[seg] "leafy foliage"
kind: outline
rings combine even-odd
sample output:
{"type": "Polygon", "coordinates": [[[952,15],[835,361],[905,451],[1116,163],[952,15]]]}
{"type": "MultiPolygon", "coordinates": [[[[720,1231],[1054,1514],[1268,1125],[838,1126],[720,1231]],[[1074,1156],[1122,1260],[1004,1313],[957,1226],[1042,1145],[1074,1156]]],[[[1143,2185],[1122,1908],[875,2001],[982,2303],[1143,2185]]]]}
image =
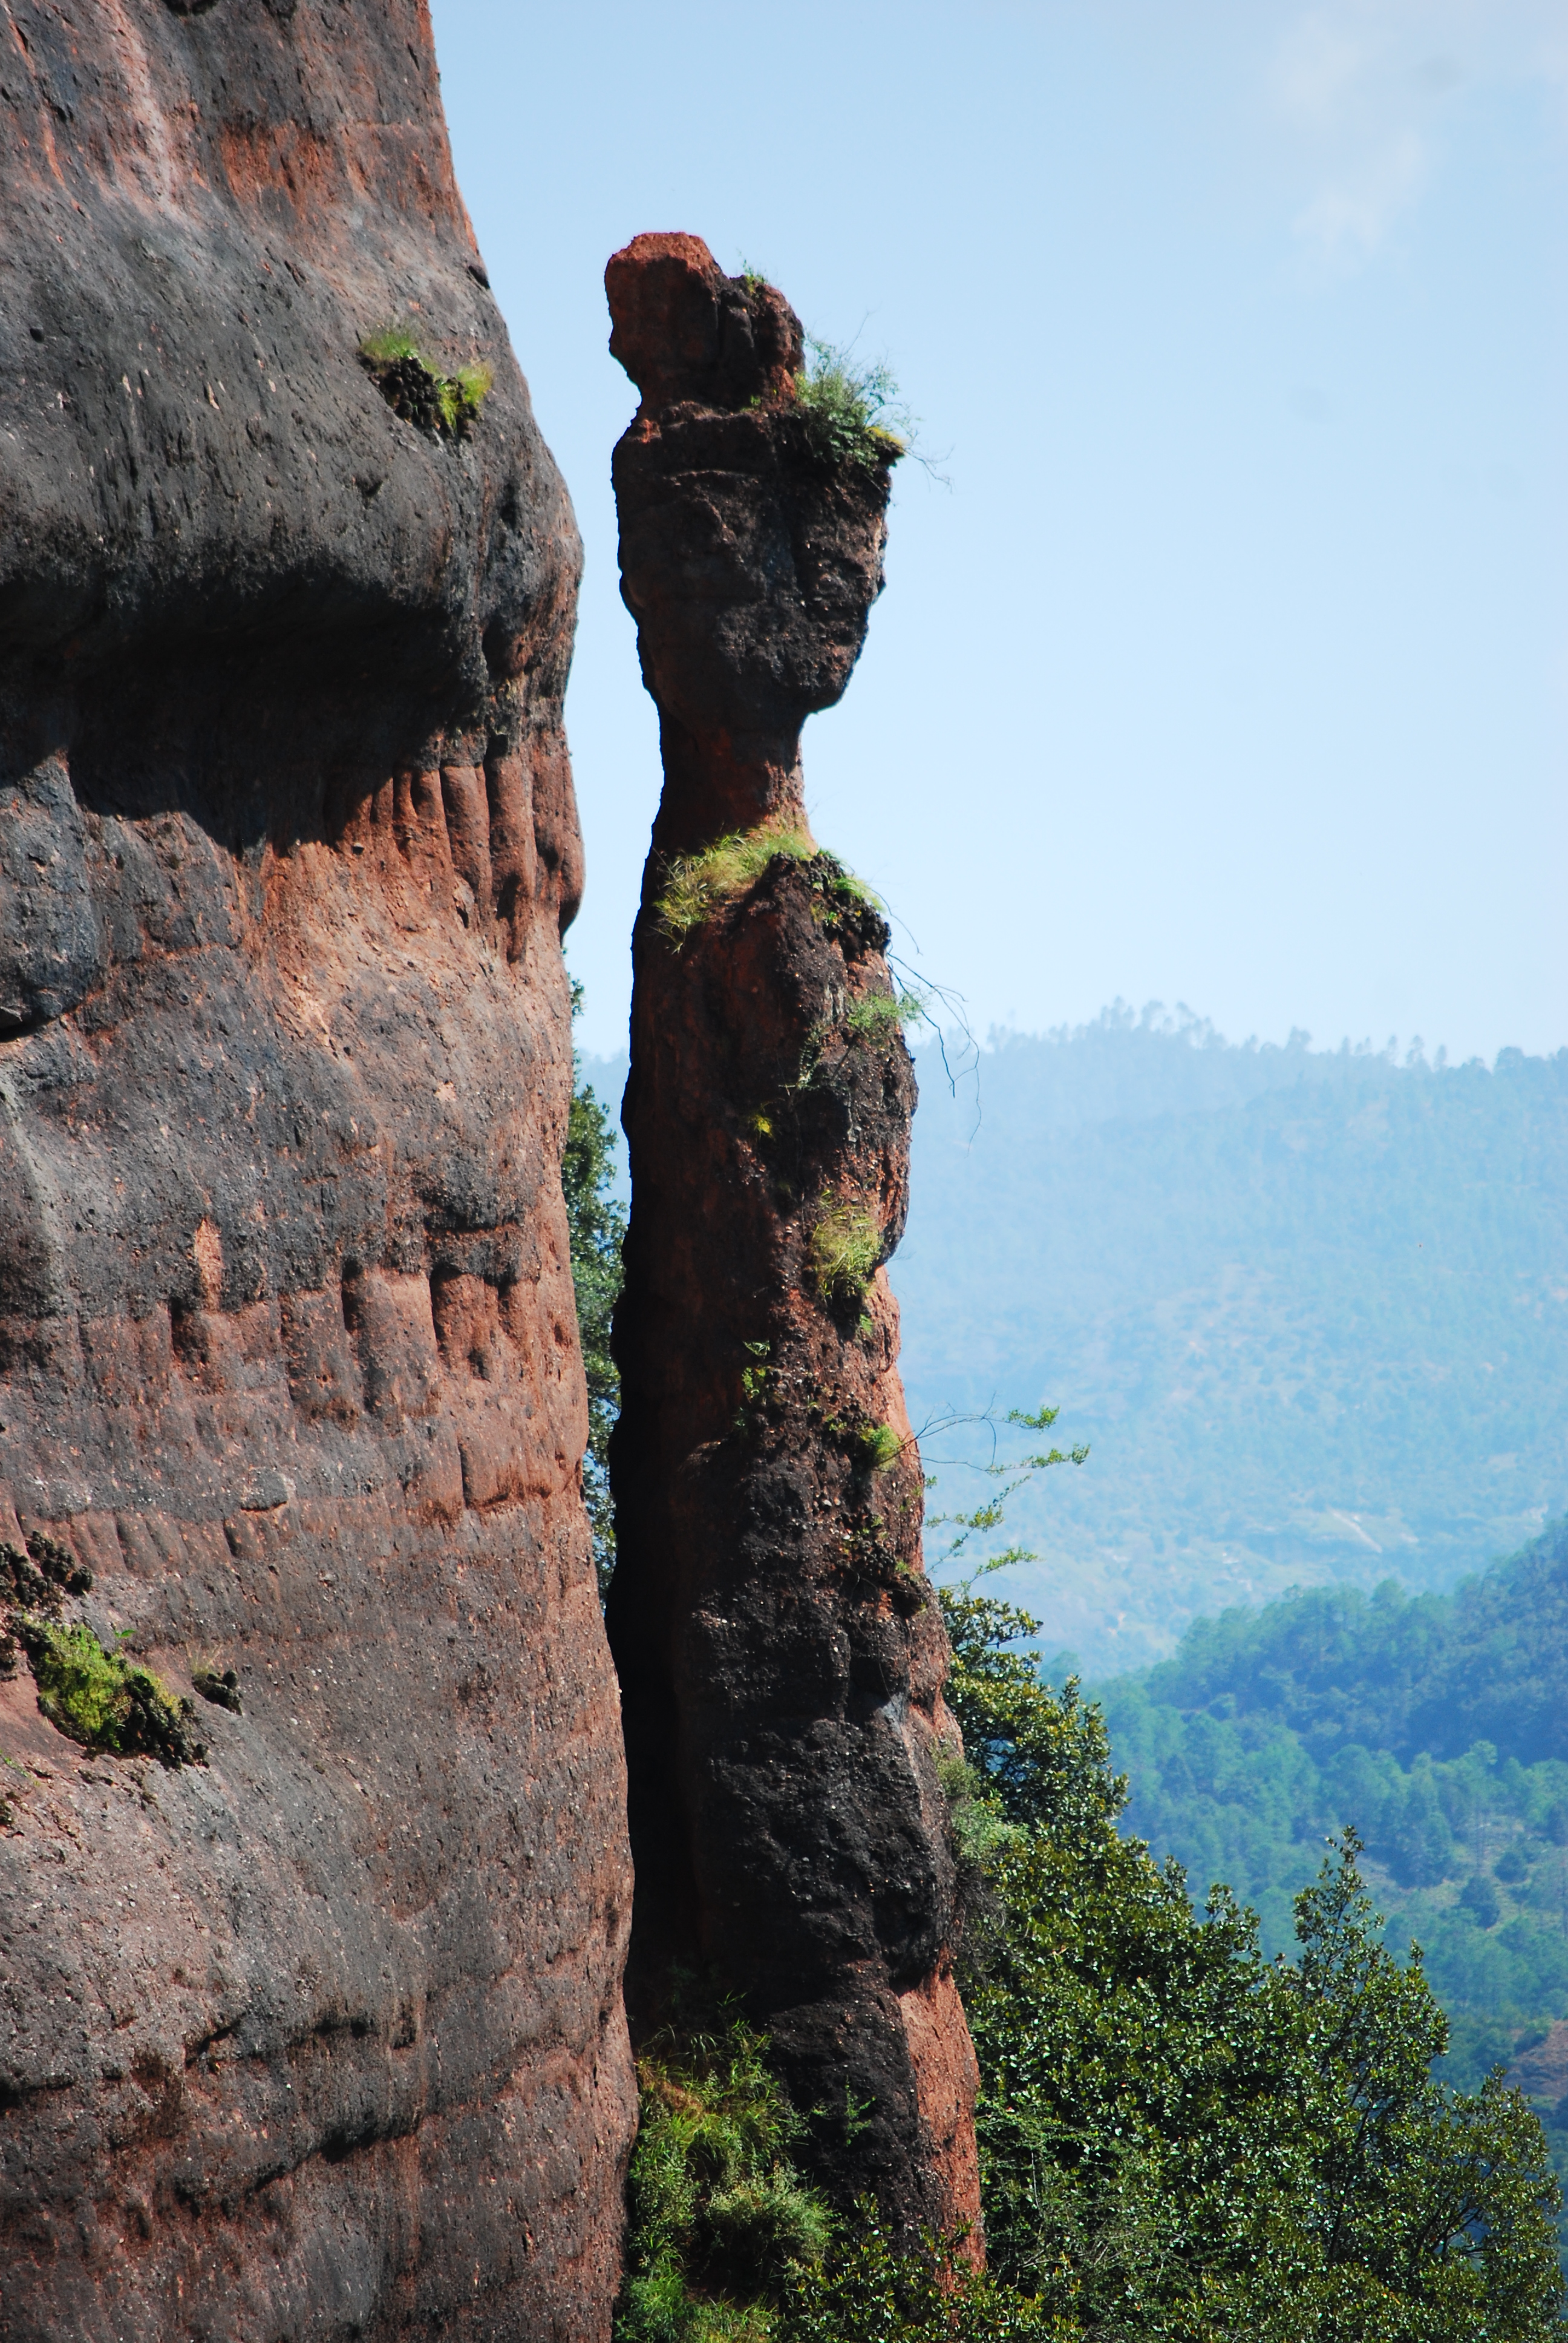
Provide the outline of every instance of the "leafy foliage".
{"type": "Polygon", "coordinates": [[[64,1734],[89,1748],[122,1755],[142,1754],[155,1756],[167,1768],[206,1762],[206,1751],[191,1730],[194,1704],[171,1692],[153,1672],[116,1652],[106,1650],[89,1626],[22,1615],[14,1630],[27,1656],[35,1680],[40,1711],[64,1734]]]}
{"type": "Polygon", "coordinates": [[[1126,1787],[1111,1771],[1103,1720],[1070,1686],[1059,1697],[1040,1684],[1018,1645],[1038,1624],[1008,1606],[943,1592],[956,1659],[949,1696],[975,1759],[968,1802],[989,1804],[999,1828],[980,1865],[992,1902],[971,1925],[964,1988],[983,2080],[980,2116],[990,2248],[999,2278],[1090,2334],[1424,2338],[1537,2338],[1554,2333],[1561,2290],[1552,2224],[1560,2201],[1536,2118],[1496,2077],[1467,2095],[1432,2078],[1447,2029],[1416,1955],[1403,1968],[1386,1952],[1359,1872],[1359,1841],[1345,1833],[1296,1907],[1297,1961],[1265,1961],[1253,1921],[1221,1888],[1195,1914],[1179,1865],[1159,1866],[1116,1826],[1126,1787]]]}
{"type": "Polygon", "coordinates": [[[628,2176],[629,2238],[615,2343],[1075,2343],[1078,2334],[1009,2288],[976,2277],[950,2241],[929,2239],[922,2250],[900,2249],[869,2198],[840,2224],[801,2177],[791,2157],[808,2126],[790,2106],[768,2064],[766,2040],[725,2009],[707,2031],[670,2026],[652,2040],[638,2061],[639,2129],[628,2176]]]}
{"type": "MultiPolygon", "coordinates": [[[[584,1496],[590,1521],[601,1599],[615,1562],[614,1510],[609,1490],[608,1456],[609,1436],[619,1410],[619,1375],[611,1351],[612,1319],[624,1278],[622,1250],[627,1223],[626,1209],[614,1194],[616,1166],[615,1135],[608,1114],[590,1086],[578,1079],[574,1085],[562,1168],[579,1335],[588,1394],[589,1434],[584,1463],[584,1496]]],[[[580,987],[573,985],[574,1016],[580,1007],[580,987]]]]}
{"type": "Polygon", "coordinates": [[[621,2305],[615,2323],[618,2343],[762,2343],[791,2272],[820,2264],[831,2228],[828,2209],[793,2167],[789,2153],[807,2129],[767,2064],[765,2041],[731,2010],[709,2031],[668,2027],[651,2040],[638,2062],[639,2129],[628,2176],[629,2243],[621,2305]]]}
{"type": "Polygon", "coordinates": [[[924,2251],[900,2250],[869,2200],[863,2201],[839,2234],[822,2268],[792,2273],[786,2293],[786,2315],[779,2328],[779,2343],[1079,2343],[1081,2329],[1073,2321],[1063,2321],[1013,2288],[974,2273],[948,2243],[928,2240],[924,2251]]]}

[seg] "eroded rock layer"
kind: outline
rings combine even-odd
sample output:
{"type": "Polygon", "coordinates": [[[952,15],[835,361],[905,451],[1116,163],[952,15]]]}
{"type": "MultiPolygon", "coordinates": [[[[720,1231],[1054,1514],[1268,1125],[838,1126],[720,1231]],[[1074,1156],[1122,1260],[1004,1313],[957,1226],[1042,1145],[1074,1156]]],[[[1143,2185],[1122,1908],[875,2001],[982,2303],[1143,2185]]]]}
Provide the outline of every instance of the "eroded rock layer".
{"type": "Polygon", "coordinates": [[[951,1974],[954,1877],[935,1755],[956,1736],[940,1698],[948,1648],[920,1565],[921,1473],[897,1373],[898,1314],[882,1266],[903,1231],[914,1077],[900,1027],[880,911],[807,836],[798,746],[805,717],[841,695],[879,587],[890,470],[876,455],[826,461],[793,397],[801,329],[773,288],[724,277],[695,237],[642,236],[608,265],[614,349],[643,395],[615,457],[624,596],[638,620],[643,676],[659,709],[666,777],[637,930],[628,1130],[634,1197],[616,1341],[624,1404],[612,1451],[618,1553],[608,1620],[623,1694],[637,1882],[629,1987],[635,2025],[658,2021],[678,1971],[738,1994],[768,2033],[810,2127],[813,2167],[841,2203],[871,2189],[901,2227],[978,2223],[971,2047],[951,1974]]]}
{"type": "Polygon", "coordinates": [[[21,1646],[0,1704],[0,2333],[8,2342],[418,2336],[586,2339],[608,2334],[633,2095],[618,1986],[629,1900],[620,1735],[578,1483],[587,1422],[558,1168],[570,1084],[568,1001],[558,938],[580,891],[580,847],[560,717],[579,561],[570,508],[537,428],[453,181],[421,0],[13,1],[0,32],[6,236],[0,260],[0,1473],[1,1594],[128,1650],[193,1705],[207,1762],[173,1766],[85,1748],[45,1720],[21,1646]],[[477,416],[430,390],[469,366],[494,371],[477,416]],[[402,377],[377,383],[359,345],[389,327],[402,377]]]}

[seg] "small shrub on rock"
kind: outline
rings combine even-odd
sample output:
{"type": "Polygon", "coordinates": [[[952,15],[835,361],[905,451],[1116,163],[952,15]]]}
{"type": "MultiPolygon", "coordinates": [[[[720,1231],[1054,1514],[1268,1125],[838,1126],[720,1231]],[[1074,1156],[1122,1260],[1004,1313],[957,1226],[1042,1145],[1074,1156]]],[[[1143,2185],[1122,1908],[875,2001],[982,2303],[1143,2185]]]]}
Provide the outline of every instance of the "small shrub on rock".
{"type": "Polygon", "coordinates": [[[828,2208],[796,2169],[790,2154],[807,2128],[767,2063],[767,2040],[733,2016],[706,2033],[668,2028],[653,2038],[638,2063],[640,2125],[628,2180],[630,2221],[626,2277],[615,2329],[617,2343],[762,2343],[774,2332],[773,2315],[793,2275],[819,2264],[831,2230],[828,2208]]]}
{"type": "Polygon", "coordinates": [[[115,1755],[151,1755],[167,1768],[206,1762],[206,1749],[192,1734],[193,1704],[175,1694],[149,1670],[104,1648],[92,1630],[83,1623],[70,1625],[24,1616],[15,1621],[15,1633],[26,1654],[35,1680],[40,1711],[63,1734],[89,1748],[115,1755]]]}
{"type": "Polygon", "coordinates": [[[809,337],[810,363],[795,377],[796,407],[804,423],[813,453],[828,464],[857,463],[868,468],[890,467],[909,451],[909,439],[890,425],[908,420],[900,404],[898,385],[885,363],[857,364],[846,349],[809,337]]]}
{"type": "Polygon", "coordinates": [[[447,438],[467,437],[494,383],[493,370],[487,364],[469,363],[447,377],[427,357],[414,335],[406,327],[387,327],[364,337],[359,346],[359,357],[394,413],[418,427],[447,438]]]}

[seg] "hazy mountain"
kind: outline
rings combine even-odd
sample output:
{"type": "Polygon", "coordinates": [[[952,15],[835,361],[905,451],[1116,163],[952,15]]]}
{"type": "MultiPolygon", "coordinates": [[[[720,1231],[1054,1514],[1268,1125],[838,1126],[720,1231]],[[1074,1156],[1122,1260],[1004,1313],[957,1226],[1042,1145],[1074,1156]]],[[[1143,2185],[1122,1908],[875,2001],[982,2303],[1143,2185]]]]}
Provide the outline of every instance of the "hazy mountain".
{"type": "MultiPolygon", "coordinates": [[[[998,1588],[1043,1614],[1046,1644],[1070,1646],[1097,1674],[1161,1657],[1197,1614],[1322,1581],[1442,1586],[1521,1544],[1568,1501],[1568,1053],[1452,1067],[1387,1052],[1229,1044],[1201,1021],[1116,1006],[1086,1028],[996,1039],[950,1093],[936,1048],[921,1047],[910,1230],[891,1271],[903,1310],[905,1373],[916,1423],[952,1412],[1060,1403],[1059,1434],[1091,1443],[1085,1467],[1055,1472],[1016,1501],[1007,1526],[1040,1553],[998,1588]]],[[[983,1431],[963,1428],[927,1441],[942,1504],[971,1501],[972,1483],[947,1460],[987,1454],[983,1431]]],[[[584,1069],[616,1103],[625,1066],[599,1061],[584,1069]]]]}

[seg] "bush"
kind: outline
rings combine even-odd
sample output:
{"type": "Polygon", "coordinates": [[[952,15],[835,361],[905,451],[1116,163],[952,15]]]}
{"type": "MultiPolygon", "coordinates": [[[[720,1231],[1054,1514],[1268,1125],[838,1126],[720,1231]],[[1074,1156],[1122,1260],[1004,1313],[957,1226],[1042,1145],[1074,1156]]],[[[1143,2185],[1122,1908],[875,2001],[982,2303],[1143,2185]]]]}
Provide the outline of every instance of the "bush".
{"type": "Polygon", "coordinates": [[[206,1762],[206,1750],[190,1731],[194,1704],[172,1694],[152,1672],[105,1649],[87,1625],[23,1619],[16,1623],[17,1638],[26,1651],[36,1684],[39,1709],[58,1730],[86,1747],[117,1755],[150,1754],[168,1768],[206,1762]]]}
{"type": "Polygon", "coordinates": [[[975,2274],[949,2243],[928,2239],[921,2251],[899,2250],[869,2199],[864,2199],[839,2235],[823,2268],[794,2276],[788,2290],[785,2312],[776,2330],[777,2343],[1078,2343],[1082,2331],[1075,2320],[1061,2320],[1010,2289],[975,2274]]]}
{"type": "Polygon", "coordinates": [[[709,2031],[668,2027],[650,2040],[638,2062],[639,2128],[628,2175],[629,2228],[626,2277],[614,2331],[619,2343],[763,2343],[792,2275],[819,2264],[831,2230],[828,2208],[795,2168],[790,2154],[807,2128],[768,2066],[766,2040],[729,2011],[709,2031]]]}

